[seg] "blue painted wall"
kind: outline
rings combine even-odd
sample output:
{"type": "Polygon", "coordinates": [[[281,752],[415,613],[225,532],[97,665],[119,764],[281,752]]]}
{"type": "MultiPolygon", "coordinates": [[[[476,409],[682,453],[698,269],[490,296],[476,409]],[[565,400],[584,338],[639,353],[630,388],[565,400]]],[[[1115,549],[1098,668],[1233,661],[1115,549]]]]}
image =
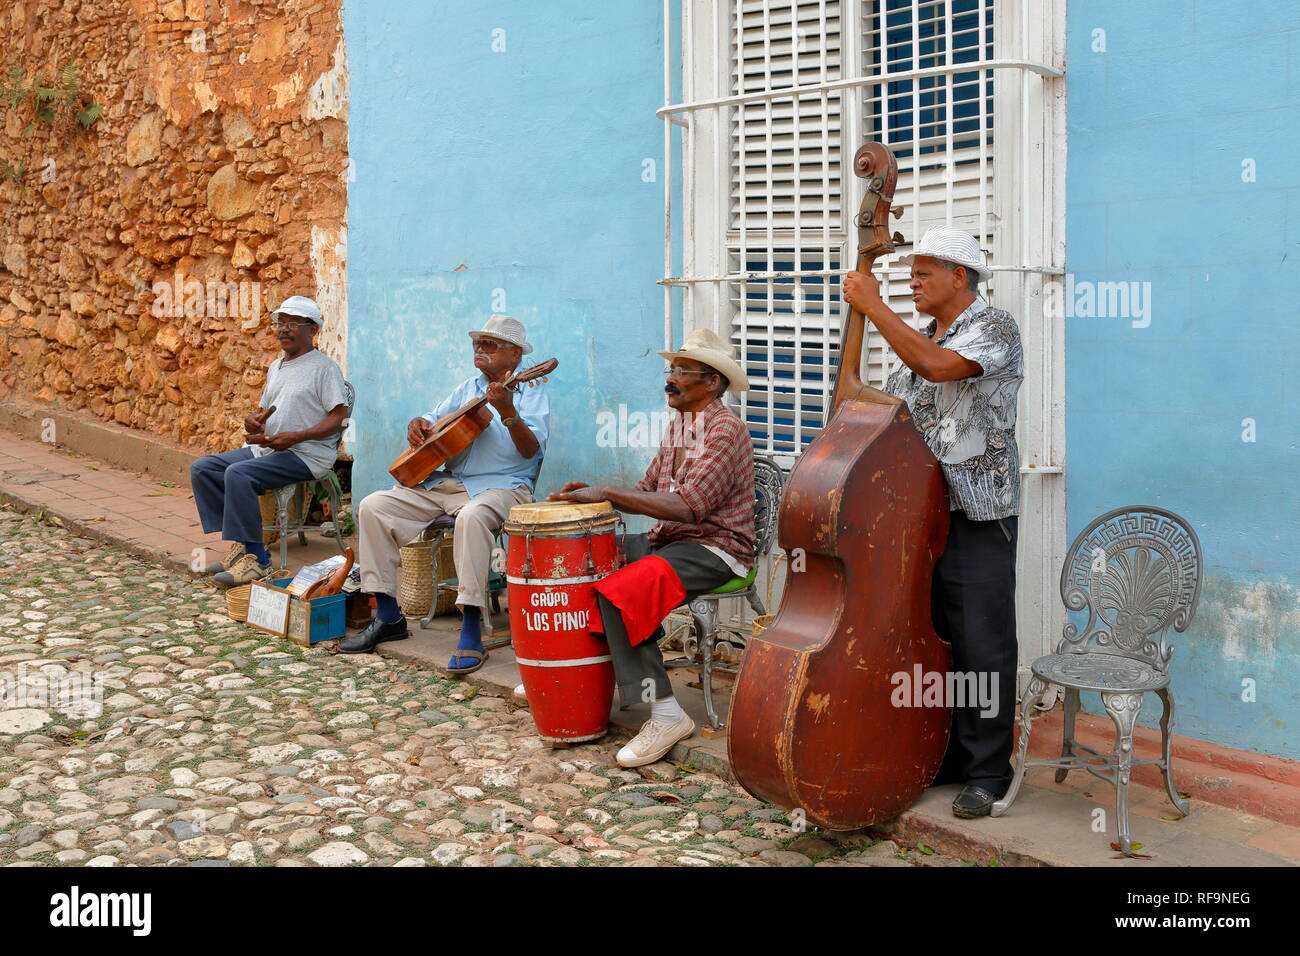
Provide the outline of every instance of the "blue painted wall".
{"type": "MultiPolygon", "coordinates": [[[[1177,732],[1229,746],[1291,758],[1300,757],[1300,716],[1295,681],[1300,651],[1300,517],[1296,488],[1300,417],[1297,335],[1300,270],[1300,166],[1294,158],[1300,131],[1300,8],[1287,0],[1242,5],[1183,0],[1136,4],[1123,0],[1068,4],[1068,120],[1067,267],[1077,282],[1151,282],[1151,319],[1066,317],[1067,505],[1071,537],[1102,511],[1130,503],[1160,504],[1190,519],[1201,538],[1208,568],[1198,615],[1189,632],[1175,637],[1172,676],[1178,707],[1177,732]],[[1257,703],[1241,700],[1245,677],[1257,681],[1257,703]],[[1246,160],[1254,160],[1255,182],[1242,181],[1246,160]],[[1256,441],[1243,441],[1247,418],[1254,421],[1256,441]],[[1105,52],[1097,51],[1098,30],[1104,30],[1105,52]]],[[[1158,723],[1158,705],[1143,712],[1143,723],[1158,723]]]]}
{"type": "Polygon", "coordinates": [[[548,383],[553,422],[538,495],[572,479],[630,484],[642,476],[650,451],[597,447],[597,415],[626,403],[631,411],[662,410],[662,290],[662,125],[653,113],[662,102],[662,15],[659,3],[501,0],[490,5],[464,0],[345,0],[345,30],[350,77],[349,142],[356,177],[349,185],[349,371],[359,393],[355,430],[354,496],[392,485],[385,469],[402,447],[406,421],[428,409],[473,371],[468,333],[497,309],[496,290],[505,291],[505,311],[524,321],[536,349],[525,364],[556,356],[561,366],[548,383]],[[656,160],[656,182],[642,182],[644,159],[656,160]]]}

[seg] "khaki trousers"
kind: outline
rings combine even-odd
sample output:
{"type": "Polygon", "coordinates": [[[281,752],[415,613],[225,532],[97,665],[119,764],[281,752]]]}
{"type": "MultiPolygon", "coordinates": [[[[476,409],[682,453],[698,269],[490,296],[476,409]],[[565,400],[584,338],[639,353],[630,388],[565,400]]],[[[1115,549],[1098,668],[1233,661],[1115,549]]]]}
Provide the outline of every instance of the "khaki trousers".
{"type": "Polygon", "coordinates": [[[357,510],[360,551],[358,561],[362,568],[362,592],[396,595],[398,588],[399,549],[417,538],[430,522],[444,514],[456,516],[453,554],[458,580],[457,605],[485,607],[493,541],[513,505],[533,501],[528,488],[490,489],[471,499],[460,480],[448,479],[432,490],[399,486],[365,496],[357,510]]]}

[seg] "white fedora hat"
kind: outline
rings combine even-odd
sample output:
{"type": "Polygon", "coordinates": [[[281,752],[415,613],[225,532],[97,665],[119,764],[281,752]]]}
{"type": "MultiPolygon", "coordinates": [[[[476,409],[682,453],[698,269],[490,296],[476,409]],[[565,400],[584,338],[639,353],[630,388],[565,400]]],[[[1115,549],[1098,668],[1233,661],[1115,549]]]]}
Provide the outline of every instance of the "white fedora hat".
{"type": "Polygon", "coordinates": [[[950,227],[936,227],[926,231],[920,243],[907,255],[900,257],[899,262],[911,266],[917,256],[927,256],[960,265],[975,273],[981,281],[987,281],[992,273],[983,263],[983,257],[976,239],[964,231],[950,227]]]}
{"type": "Polygon", "coordinates": [[[532,353],[533,349],[526,339],[526,331],[524,325],[518,320],[510,316],[501,314],[494,314],[486,321],[484,328],[468,332],[471,338],[479,336],[487,336],[521,347],[523,354],[532,353]]]}
{"type": "Polygon", "coordinates": [[[684,358],[702,363],[712,368],[728,380],[728,391],[746,391],[750,388],[747,375],[735,359],[731,346],[713,331],[708,329],[697,329],[687,335],[681,348],[676,351],[658,351],[659,355],[671,362],[675,359],[684,358]]]}

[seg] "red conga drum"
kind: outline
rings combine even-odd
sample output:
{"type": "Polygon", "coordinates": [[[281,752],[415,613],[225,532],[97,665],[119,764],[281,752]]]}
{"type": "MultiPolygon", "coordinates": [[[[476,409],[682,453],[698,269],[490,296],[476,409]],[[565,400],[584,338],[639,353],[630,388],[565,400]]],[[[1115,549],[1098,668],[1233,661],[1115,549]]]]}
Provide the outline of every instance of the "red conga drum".
{"type": "Polygon", "coordinates": [[[606,733],[615,684],[613,667],[607,644],[592,637],[589,630],[595,583],[621,566],[617,532],[620,517],[610,503],[539,502],[512,506],[504,528],[508,536],[507,565],[508,598],[512,640],[529,705],[541,738],[554,746],[597,739],[606,733]]]}

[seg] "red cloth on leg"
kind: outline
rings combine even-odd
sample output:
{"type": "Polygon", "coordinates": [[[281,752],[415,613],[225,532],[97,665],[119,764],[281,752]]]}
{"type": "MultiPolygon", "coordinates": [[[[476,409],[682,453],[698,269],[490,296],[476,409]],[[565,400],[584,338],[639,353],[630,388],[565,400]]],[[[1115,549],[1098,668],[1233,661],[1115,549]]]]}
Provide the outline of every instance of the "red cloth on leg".
{"type": "MultiPolygon", "coordinates": [[[[594,589],[620,610],[631,646],[636,646],[652,635],[667,615],[685,600],[686,592],[676,572],[665,559],[652,554],[631,563],[607,576],[595,584],[594,589]]],[[[592,630],[603,626],[599,621],[598,603],[592,598],[596,610],[592,617],[592,630]]]]}

